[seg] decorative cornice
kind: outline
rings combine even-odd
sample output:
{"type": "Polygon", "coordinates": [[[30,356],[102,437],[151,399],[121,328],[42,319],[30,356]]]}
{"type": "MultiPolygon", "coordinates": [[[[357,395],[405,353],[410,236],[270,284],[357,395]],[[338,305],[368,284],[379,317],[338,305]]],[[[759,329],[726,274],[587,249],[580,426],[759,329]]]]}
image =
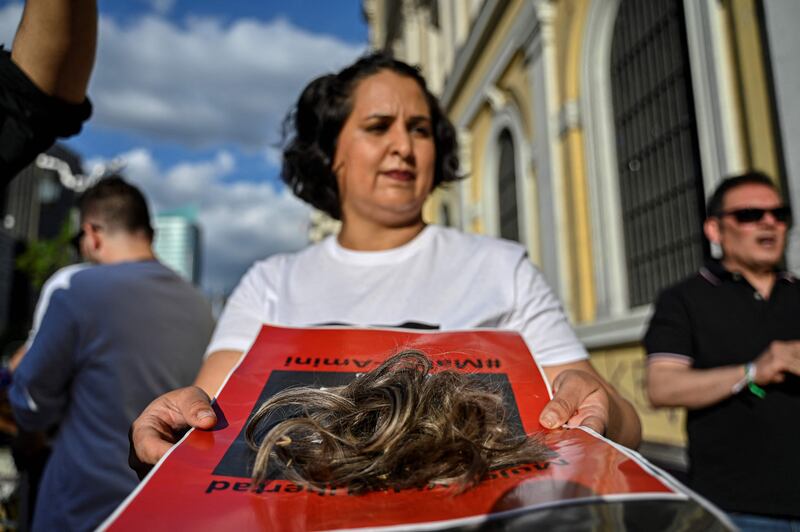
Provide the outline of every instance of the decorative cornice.
{"type": "Polygon", "coordinates": [[[508,105],[508,97],[504,91],[493,84],[489,84],[484,91],[485,98],[491,108],[493,113],[499,113],[508,105]]]}
{"type": "Polygon", "coordinates": [[[572,129],[578,129],[582,127],[581,120],[580,106],[578,100],[569,100],[564,103],[559,111],[558,119],[559,135],[563,136],[572,129]]]}
{"type": "Polygon", "coordinates": [[[465,42],[457,52],[452,71],[446,80],[444,89],[440,99],[444,109],[449,109],[458,90],[462,85],[466,77],[482,52],[482,47],[491,36],[498,20],[509,3],[509,0],[485,0],[482,5],[465,42]]]}

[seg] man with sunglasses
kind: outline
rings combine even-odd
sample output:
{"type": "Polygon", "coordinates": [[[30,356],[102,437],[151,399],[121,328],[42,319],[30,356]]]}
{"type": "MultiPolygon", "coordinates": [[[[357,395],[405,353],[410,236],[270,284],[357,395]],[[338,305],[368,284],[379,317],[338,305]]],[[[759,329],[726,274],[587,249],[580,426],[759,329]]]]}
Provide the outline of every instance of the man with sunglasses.
{"type": "Polygon", "coordinates": [[[155,259],[152,248],[153,231],[146,202],[140,191],[117,176],[101,180],[85,192],[80,201],[81,231],[77,240],[83,256],[90,264],[64,268],[49,280],[38,305],[40,321],[14,374],[8,395],[18,426],[27,431],[47,430],[59,425],[40,487],[33,519],[33,530],[91,530],[98,526],[137,485],[137,476],[128,466],[128,428],[140,412],[157,396],[192,383],[199,369],[214,325],[209,304],[196,289],[155,259]]]}
{"type": "Polygon", "coordinates": [[[771,179],[757,171],[724,180],[709,200],[704,230],[708,240],[721,248],[723,258],[709,262],[694,276],[664,291],[659,297],[644,342],[648,354],[647,377],[648,394],[654,406],[686,406],[690,485],[729,513],[743,530],[777,525],[774,530],[800,530],[800,430],[796,427],[800,404],[800,282],[781,268],[791,214],[771,179]]]}

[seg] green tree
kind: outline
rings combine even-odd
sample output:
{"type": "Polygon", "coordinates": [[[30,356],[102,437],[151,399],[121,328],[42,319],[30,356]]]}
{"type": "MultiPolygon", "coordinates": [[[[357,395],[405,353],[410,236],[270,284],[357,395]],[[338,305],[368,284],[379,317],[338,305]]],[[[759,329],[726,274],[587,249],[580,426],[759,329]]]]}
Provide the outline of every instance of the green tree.
{"type": "Polygon", "coordinates": [[[37,291],[41,289],[46,280],[59,269],[74,262],[74,251],[72,245],[73,230],[71,220],[67,219],[62,225],[60,230],[56,237],[51,239],[35,240],[29,243],[25,252],[18,257],[16,263],[17,267],[28,276],[32,284],[37,291]]]}

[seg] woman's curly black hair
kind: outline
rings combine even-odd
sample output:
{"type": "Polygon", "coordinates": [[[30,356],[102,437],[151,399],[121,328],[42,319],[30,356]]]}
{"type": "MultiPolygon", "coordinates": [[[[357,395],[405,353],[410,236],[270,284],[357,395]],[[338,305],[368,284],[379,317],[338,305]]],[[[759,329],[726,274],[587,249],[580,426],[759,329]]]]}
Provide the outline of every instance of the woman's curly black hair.
{"type": "Polygon", "coordinates": [[[332,166],[339,134],[352,110],[352,96],[358,82],[383,70],[388,70],[415,80],[423,91],[430,110],[436,155],[433,187],[460,179],[458,172],[457,140],[454,127],[442,111],[436,98],[427,88],[426,83],[419,70],[382,52],[367,55],[335,74],[324,75],[310,82],[303,91],[294,107],[284,120],[284,141],[282,179],[292,190],[296,196],[336,219],[341,219],[341,210],[337,182],[332,166]]]}

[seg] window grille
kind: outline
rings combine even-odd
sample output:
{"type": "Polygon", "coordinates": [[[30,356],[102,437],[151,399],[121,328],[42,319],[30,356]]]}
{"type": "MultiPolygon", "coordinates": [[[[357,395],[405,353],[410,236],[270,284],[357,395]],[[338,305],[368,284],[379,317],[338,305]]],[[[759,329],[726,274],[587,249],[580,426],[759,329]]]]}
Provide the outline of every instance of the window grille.
{"type": "Polygon", "coordinates": [[[519,241],[519,228],[517,202],[515,149],[513,140],[510,131],[506,129],[499,135],[499,145],[500,159],[498,181],[498,190],[500,221],[500,234],[502,238],[519,241]]]}
{"type": "Polygon", "coordinates": [[[651,303],[660,290],[695,271],[708,253],[701,228],[704,217],[703,190],[682,0],[622,0],[615,23],[611,57],[611,81],[615,123],[618,169],[629,293],[631,307],[651,303]]]}

